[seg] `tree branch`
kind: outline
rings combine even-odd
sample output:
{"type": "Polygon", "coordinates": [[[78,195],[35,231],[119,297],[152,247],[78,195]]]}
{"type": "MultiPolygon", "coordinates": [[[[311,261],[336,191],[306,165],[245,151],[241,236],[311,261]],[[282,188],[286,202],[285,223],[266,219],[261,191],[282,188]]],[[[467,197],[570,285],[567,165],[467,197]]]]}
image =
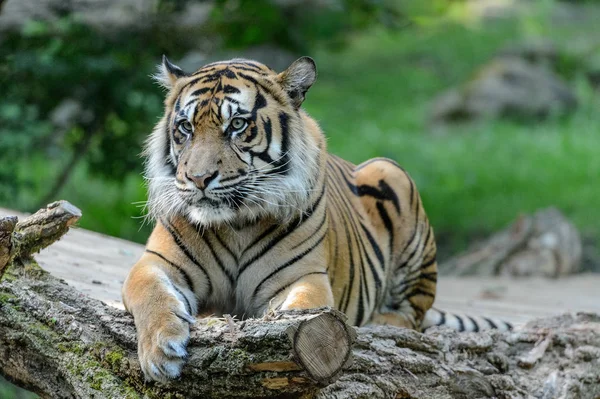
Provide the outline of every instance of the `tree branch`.
{"type": "Polygon", "coordinates": [[[596,398],[600,395],[600,316],[589,314],[566,315],[534,322],[515,332],[458,333],[444,329],[422,334],[415,331],[383,326],[359,328],[353,345],[355,329],[346,325],[340,312],[325,309],[268,315],[264,318],[241,321],[210,318],[199,320],[193,328],[189,345],[190,356],[181,378],[166,385],[144,381],[137,358],[135,328],[131,315],[86,296],[50,275],[41,272],[31,257],[15,257],[0,284],[0,372],[11,380],[46,397],[149,398],[295,397],[316,398],[470,398],[481,397],[518,398],[531,396],[547,398],[559,397],[596,398]]]}
{"type": "Polygon", "coordinates": [[[67,201],[58,201],[50,204],[45,208],[26,218],[22,222],[17,222],[17,217],[11,216],[0,219],[0,279],[9,263],[16,259],[27,258],[61,238],[68,230],[70,226],[77,222],[81,216],[81,211],[67,201]]]}

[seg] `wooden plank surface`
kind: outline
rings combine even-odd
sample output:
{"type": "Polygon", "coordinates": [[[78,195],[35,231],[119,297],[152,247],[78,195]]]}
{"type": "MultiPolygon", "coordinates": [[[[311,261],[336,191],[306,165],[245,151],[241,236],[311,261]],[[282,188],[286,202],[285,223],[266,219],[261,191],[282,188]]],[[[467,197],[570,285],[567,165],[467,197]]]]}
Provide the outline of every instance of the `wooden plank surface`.
{"type": "Polygon", "coordinates": [[[525,322],[534,318],[555,315],[561,313],[583,311],[600,313],[600,274],[585,273],[564,277],[559,279],[535,278],[520,279],[484,277],[449,277],[443,276],[439,279],[437,296],[435,306],[441,309],[464,314],[493,316],[517,324],[525,322]]]}
{"type": "MultiPolygon", "coordinates": [[[[438,284],[438,292],[435,307],[455,313],[496,317],[518,324],[534,318],[567,312],[583,311],[600,312],[600,274],[580,274],[554,280],[541,278],[515,279],[506,278],[460,277],[440,277],[438,284]]],[[[116,307],[122,307],[120,289],[129,270],[143,252],[142,245],[78,228],[74,228],[63,238],[36,256],[38,263],[45,269],[85,293],[116,307]]],[[[0,216],[15,215],[24,216],[15,212],[0,208],[0,216]]]]}

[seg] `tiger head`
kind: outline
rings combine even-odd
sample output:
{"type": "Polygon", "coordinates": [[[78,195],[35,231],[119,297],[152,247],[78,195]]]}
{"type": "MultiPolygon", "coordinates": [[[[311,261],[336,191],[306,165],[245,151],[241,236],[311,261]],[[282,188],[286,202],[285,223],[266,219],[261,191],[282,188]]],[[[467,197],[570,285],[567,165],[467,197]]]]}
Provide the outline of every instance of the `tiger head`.
{"type": "Polygon", "coordinates": [[[241,223],[263,217],[285,218],[305,209],[320,177],[325,149],[325,141],[316,123],[300,107],[308,90],[316,79],[316,66],[311,58],[301,57],[280,74],[258,62],[240,59],[208,64],[192,74],[188,74],[164,57],[156,78],[167,90],[164,115],[151,134],[145,148],[146,174],[149,190],[148,204],[150,216],[156,218],[180,215],[197,224],[206,226],[224,222],[241,223]]]}

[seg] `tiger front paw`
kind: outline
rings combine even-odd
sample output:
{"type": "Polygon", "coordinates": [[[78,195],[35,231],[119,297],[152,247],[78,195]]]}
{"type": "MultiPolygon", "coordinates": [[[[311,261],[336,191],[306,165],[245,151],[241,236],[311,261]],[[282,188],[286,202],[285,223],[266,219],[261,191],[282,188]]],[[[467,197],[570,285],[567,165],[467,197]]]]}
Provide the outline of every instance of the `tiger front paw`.
{"type": "Polygon", "coordinates": [[[147,380],[152,380],[163,382],[179,377],[187,355],[186,347],[190,337],[189,325],[195,322],[194,318],[186,312],[167,312],[147,318],[143,326],[138,326],[138,354],[142,370],[147,380]]]}

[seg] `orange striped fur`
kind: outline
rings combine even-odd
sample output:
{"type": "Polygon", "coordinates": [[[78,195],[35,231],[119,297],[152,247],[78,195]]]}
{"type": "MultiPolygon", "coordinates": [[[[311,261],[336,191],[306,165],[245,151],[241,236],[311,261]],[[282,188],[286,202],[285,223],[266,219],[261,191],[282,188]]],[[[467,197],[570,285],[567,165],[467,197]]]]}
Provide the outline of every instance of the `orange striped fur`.
{"type": "Polygon", "coordinates": [[[157,78],[167,89],[165,113],[148,140],[145,152],[150,214],[157,224],[147,243],[146,252],[131,270],[122,290],[125,306],[134,316],[139,339],[139,357],[146,377],[162,381],[179,376],[185,357],[190,324],[198,314],[232,314],[238,317],[258,317],[270,310],[332,306],[345,312],[353,324],[381,323],[419,329],[434,300],[437,276],[435,239],[414,183],[403,169],[389,159],[377,158],[356,166],[328,153],[324,136],[316,122],[300,108],[306,93],[317,77],[314,61],[304,56],[280,74],[259,63],[240,59],[210,64],[189,75],[165,59],[157,78]]]}

